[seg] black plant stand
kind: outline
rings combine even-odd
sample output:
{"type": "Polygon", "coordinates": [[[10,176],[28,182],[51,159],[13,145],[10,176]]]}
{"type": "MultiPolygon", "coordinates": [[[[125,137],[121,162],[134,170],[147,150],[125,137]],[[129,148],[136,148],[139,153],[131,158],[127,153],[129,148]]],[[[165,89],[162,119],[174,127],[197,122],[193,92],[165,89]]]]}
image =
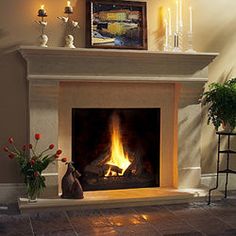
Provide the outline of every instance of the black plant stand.
{"type": "Polygon", "coordinates": [[[220,131],[215,133],[218,135],[218,145],[217,164],[217,171],[216,186],[213,188],[209,190],[208,206],[211,202],[211,193],[212,191],[217,189],[218,188],[219,178],[219,173],[225,173],[226,175],[225,190],[224,194],[226,199],[227,197],[227,193],[228,179],[228,175],[231,174],[236,174],[236,171],[230,169],[229,166],[229,160],[231,156],[236,154],[236,151],[231,149],[230,142],[231,136],[236,136],[236,133],[230,132],[229,132],[220,131]],[[220,160],[221,154],[223,154],[222,157],[225,157],[224,153],[225,154],[226,154],[227,161],[226,164],[226,169],[222,170],[220,170],[220,160]],[[221,137],[223,136],[227,136],[228,140],[227,145],[227,149],[225,150],[221,150],[220,145],[221,147],[221,137]]]}

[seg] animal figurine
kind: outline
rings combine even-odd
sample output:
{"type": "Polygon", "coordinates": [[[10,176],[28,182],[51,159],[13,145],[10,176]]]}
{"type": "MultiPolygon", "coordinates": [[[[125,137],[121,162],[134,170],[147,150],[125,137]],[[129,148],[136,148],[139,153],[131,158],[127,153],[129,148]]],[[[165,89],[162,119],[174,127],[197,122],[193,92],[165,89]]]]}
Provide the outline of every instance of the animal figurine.
{"type": "Polygon", "coordinates": [[[83,193],[83,191],[80,183],[78,179],[81,175],[74,167],[72,164],[73,163],[68,163],[67,171],[66,172],[62,179],[62,193],[61,197],[65,199],[82,199],[84,198],[83,193]]]}

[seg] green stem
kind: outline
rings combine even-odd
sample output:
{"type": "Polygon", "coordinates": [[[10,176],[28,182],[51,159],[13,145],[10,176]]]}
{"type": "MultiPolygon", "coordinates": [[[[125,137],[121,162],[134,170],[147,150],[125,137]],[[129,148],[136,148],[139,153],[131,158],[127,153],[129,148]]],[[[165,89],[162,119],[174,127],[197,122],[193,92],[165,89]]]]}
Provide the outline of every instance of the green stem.
{"type": "Polygon", "coordinates": [[[14,143],[12,145],[16,153],[16,154],[20,155],[20,152],[16,147],[14,143]]]}
{"type": "Polygon", "coordinates": [[[36,140],[34,148],[32,148],[32,152],[34,156],[37,156],[35,151],[38,143],[38,140],[36,140]]]}
{"type": "Polygon", "coordinates": [[[41,152],[39,156],[40,159],[44,153],[50,150],[48,147],[47,149],[41,152]]]}

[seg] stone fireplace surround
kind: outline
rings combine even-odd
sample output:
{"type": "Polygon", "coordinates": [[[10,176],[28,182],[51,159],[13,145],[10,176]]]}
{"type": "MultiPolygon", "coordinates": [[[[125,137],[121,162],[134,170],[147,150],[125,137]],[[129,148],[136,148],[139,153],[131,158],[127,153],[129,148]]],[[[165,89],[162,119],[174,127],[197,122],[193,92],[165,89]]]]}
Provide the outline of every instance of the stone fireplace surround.
{"type": "MultiPolygon", "coordinates": [[[[179,188],[190,188],[199,187],[200,183],[201,170],[200,161],[201,157],[200,150],[200,143],[201,109],[198,100],[203,87],[208,77],[208,66],[218,54],[214,53],[168,53],[147,51],[125,50],[79,49],[51,48],[44,48],[28,46],[22,46],[19,51],[27,63],[27,79],[29,83],[29,140],[33,142],[33,134],[39,131],[42,135],[41,146],[54,142],[58,148],[62,148],[64,156],[71,157],[72,123],[71,112],[72,108],[161,108],[160,177],[160,187],[179,188]]],[[[57,196],[60,191],[60,181],[66,168],[60,164],[50,166],[45,173],[48,187],[46,193],[47,197],[57,196]]]]}

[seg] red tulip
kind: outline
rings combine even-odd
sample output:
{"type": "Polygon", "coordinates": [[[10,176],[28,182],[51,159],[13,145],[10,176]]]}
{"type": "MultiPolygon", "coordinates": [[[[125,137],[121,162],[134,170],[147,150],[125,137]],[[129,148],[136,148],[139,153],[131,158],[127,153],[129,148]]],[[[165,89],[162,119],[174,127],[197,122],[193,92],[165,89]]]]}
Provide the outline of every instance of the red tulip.
{"type": "Polygon", "coordinates": [[[63,151],[59,149],[58,151],[57,149],[56,155],[60,155],[62,152],[63,151]]]}
{"type": "Polygon", "coordinates": [[[10,144],[14,143],[14,141],[13,137],[9,137],[8,141],[10,144]]]}
{"type": "Polygon", "coordinates": [[[37,172],[34,172],[34,176],[37,177],[39,176],[39,172],[35,171],[37,172]]]}
{"type": "Polygon", "coordinates": [[[38,140],[41,138],[41,135],[38,133],[35,134],[35,139],[38,140]]]}
{"type": "Polygon", "coordinates": [[[32,159],[30,162],[30,164],[32,167],[35,163],[35,160],[32,159]]]}
{"type": "Polygon", "coordinates": [[[54,148],[54,144],[50,144],[49,147],[49,149],[53,149],[54,148]]]}
{"type": "Polygon", "coordinates": [[[67,158],[62,158],[61,161],[63,162],[67,162],[67,158]]]}
{"type": "Polygon", "coordinates": [[[30,144],[28,145],[29,149],[32,149],[34,147],[32,146],[34,145],[30,144]]]}
{"type": "Polygon", "coordinates": [[[6,152],[9,152],[9,150],[7,146],[6,146],[2,149],[6,152]]]}
{"type": "Polygon", "coordinates": [[[11,159],[13,159],[15,156],[15,154],[13,153],[11,153],[7,156],[11,159]]]}

